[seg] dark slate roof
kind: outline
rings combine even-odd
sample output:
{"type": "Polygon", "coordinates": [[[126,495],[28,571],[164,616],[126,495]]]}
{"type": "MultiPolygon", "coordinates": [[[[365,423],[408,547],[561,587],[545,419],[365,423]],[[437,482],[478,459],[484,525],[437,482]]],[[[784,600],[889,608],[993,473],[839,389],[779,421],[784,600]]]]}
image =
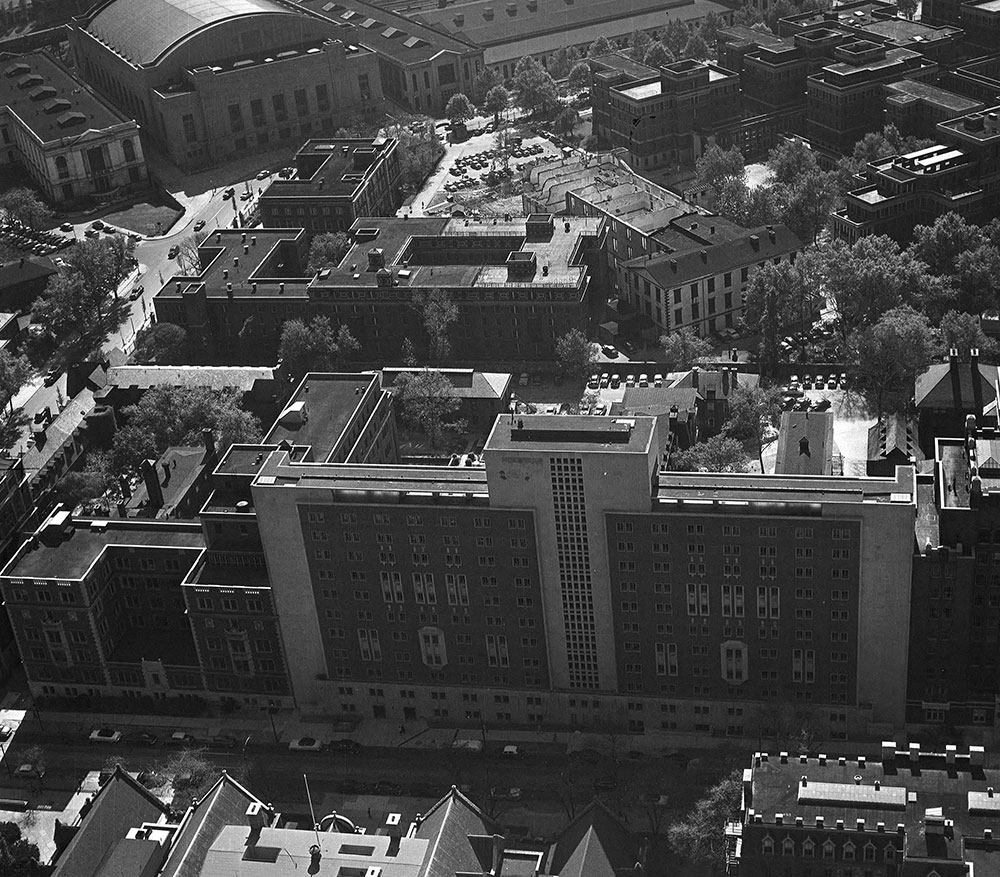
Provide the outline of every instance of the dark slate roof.
{"type": "Polygon", "coordinates": [[[832,411],[784,411],[781,418],[774,473],[778,475],[816,475],[823,476],[832,474],[833,441],[833,427],[834,419],[832,411]]]}
{"type": "Polygon", "coordinates": [[[594,799],[565,830],[550,850],[547,873],[557,874],[561,877],[611,877],[633,873],[638,859],[638,844],[629,832],[600,799],[594,799]]]}
{"type": "Polygon", "coordinates": [[[103,865],[130,829],[139,826],[144,822],[155,822],[168,812],[167,807],[118,766],[114,774],[98,791],[77,832],[59,859],[53,877],[94,877],[102,871],[103,865]]]}
{"type": "Polygon", "coordinates": [[[421,871],[421,877],[454,877],[455,873],[482,872],[483,866],[481,844],[476,844],[469,838],[480,838],[498,833],[498,827],[468,798],[454,787],[424,816],[414,836],[429,840],[428,850],[421,871]]]}
{"type": "Polygon", "coordinates": [[[264,803],[227,774],[223,773],[214,786],[188,811],[160,877],[197,877],[202,874],[202,868],[209,850],[223,828],[228,825],[248,825],[246,811],[251,802],[264,803]]]}
{"type": "Polygon", "coordinates": [[[890,455],[901,455],[906,459],[915,461],[923,458],[923,454],[918,445],[915,424],[902,414],[884,415],[868,429],[867,460],[887,459],[890,455]]]}
{"type": "Polygon", "coordinates": [[[641,257],[624,262],[624,266],[662,289],[670,289],[706,277],[715,276],[743,266],[748,266],[801,250],[803,245],[799,238],[783,224],[773,225],[773,237],[766,227],[747,229],[745,234],[714,245],[701,245],[693,242],[688,249],[679,249],[675,252],[650,258],[641,257]]]}
{"type": "MultiPolygon", "coordinates": [[[[952,367],[950,363],[942,363],[934,364],[917,377],[915,389],[915,405],[920,408],[941,408],[972,409],[974,405],[973,380],[971,363],[956,363],[958,373],[961,397],[960,401],[955,399],[950,371],[952,367]]],[[[978,367],[984,408],[996,399],[995,387],[998,376],[998,366],[979,363],[978,367]]]]}
{"type": "Polygon", "coordinates": [[[44,257],[27,257],[12,260],[0,265],[0,291],[23,283],[46,278],[58,272],[51,259],[44,257]]]}
{"type": "Polygon", "coordinates": [[[699,368],[696,380],[694,368],[690,370],[671,384],[672,388],[687,388],[694,387],[697,379],[697,389],[701,397],[707,399],[713,390],[716,398],[727,398],[732,390],[739,386],[753,387],[759,383],[759,375],[748,373],[741,373],[734,367],[728,367],[729,374],[725,375],[723,370],[707,370],[699,368]]]}

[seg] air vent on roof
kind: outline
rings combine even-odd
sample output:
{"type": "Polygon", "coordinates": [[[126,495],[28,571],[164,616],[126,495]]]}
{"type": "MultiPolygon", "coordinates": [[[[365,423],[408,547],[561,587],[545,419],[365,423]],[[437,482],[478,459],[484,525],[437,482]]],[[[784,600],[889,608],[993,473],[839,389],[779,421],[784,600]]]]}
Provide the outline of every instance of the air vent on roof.
{"type": "Polygon", "coordinates": [[[43,84],[44,80],[39,74],[30,74],[22,77],[18,80],[17,85],[19,89],[24,89],[43,84]]]}
{"type": "Polygon", "coordinates": [[[57,117],[57,125],[61,128],[66,128],[81,124],[86,121],[86,116],[78,112],[65,112],[57,117]]]}
{"type": "Polygon", "coordinates": [[[48,85],[43,85],[30,90],[29,96],[32,101],[37,101],[49,98],[55,97],[57,93],[56,89],[48,85]]]}
{"type": "Polygon", "coordinates": [[[46,114],[51,114],[64,111],[70,109],[71,104],[67,99],[57,98],[43,103],[43,109],[46,114]]]}
{"type": "Polygon", "coordinates": [[[24,63],[15,63],[4,69],[4,77],[11,78],[15,76],[19,76],[30,72],[30,66],[24,63]]]}

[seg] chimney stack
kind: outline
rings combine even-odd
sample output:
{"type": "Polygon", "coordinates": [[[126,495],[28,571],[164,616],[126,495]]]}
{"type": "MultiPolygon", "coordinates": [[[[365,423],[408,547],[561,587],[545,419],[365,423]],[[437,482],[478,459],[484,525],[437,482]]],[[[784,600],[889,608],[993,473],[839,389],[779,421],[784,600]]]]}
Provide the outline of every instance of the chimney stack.
{"type": "Polygon", "coordinates": [[[961,387],[959,353],[957,348],[951,348],[949,352],[949,369],[953,395],[953,403],[956,408],[963,409],[961,387]]]}
{"type": "Polygon", "coordinates": [[[202,438],[208,460],[214,459],[216,450],[213,431],[209,428],[205,428],[201,430],[202,438]]]}
{"type": "Polygon", "coordinates": [[[692,388],[698,391],[699,387],[699,369],[696,365],[691,370],[691,374],[692,388]]]}
{"type": "Polygon", "coordinates": [[[151,507],[160,509],[163,505],[163,495],[158,476],[155,461],[147,459],[143,461],[140,467],[144,480],[147,492],[147,504],[151,507]]]}

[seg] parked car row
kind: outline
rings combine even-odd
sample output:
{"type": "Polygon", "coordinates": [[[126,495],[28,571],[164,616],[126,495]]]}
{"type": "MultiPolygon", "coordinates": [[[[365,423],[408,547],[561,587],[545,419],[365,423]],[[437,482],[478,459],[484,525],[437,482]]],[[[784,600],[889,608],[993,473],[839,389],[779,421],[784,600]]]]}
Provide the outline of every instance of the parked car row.
{"type": "MultiPolygon", "coordinates": [[[[107,726],[93,729],[88,738],[91,743],[104,744],[116,744],[121,742],[134,746],[155,747],[161,742],[159,738],[151,732],[139,730],[126,732],[107,726]]],[[[184,748],[203,747],[213,749],[235,749],[239,744],[239,740],[232,735],[222,734],[202,739],[182,731],[173,731],[162,740],[162,744],[167,747],[184,748]]]]}
{"type": "Polygon", "coordinates": [[[45,256],[50,255],[72,244],[73,240],[53,232],[36,230],[13,222],[9,222],[0,227],[0,241],[21,252],[29,252],[38,256],[45,256]]]}
{"type": "Polygon", "coordinates": [[[304,736],[290,742],[289,751],[307,752],[340,751],[356,755],[362,751],[362,745],[353,740],[347,739],[341,739],[325,742],[317,738],[304,736]]]}
{"type": "Polygon", "coordinates": [[[627,388],[638,387],[663,387],[665,377],[661,374],[655,374],[651,377],[647,373],[625,375],[623,379],[618,373],[606,373],[592,374],[587,383],[587,388],[591,390],[606,389],[604,388],[617,389],[624,384],[627,388]]]}

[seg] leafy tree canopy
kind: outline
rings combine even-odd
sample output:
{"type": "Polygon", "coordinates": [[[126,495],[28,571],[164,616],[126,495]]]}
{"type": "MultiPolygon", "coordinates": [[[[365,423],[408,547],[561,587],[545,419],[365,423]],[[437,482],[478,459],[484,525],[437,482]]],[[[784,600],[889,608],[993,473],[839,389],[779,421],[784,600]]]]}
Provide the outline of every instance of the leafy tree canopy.
{"type": "Polygon", "coordinates": [[[344,363],[360,346],[345,324],[335,328],[326,316],[315,316],[308,322],[302,319],[287,320],[283,325],[279,345],[279,356],[288,368],[291,374],[300,377],[311,371],[332,371],[344,363]]]}
{"type": "Polygon", "coordinates": [[[597,359],[593,344],[580,329],[571,329],[556,340],[556,357],[561,371],[570,376],[582,378],[587,377],[591,372],[597,359]]]}
{"type": "Polygon", "coordinates": [[[674,453],[671,457],[671,466],[675,471],[740,473],[749,471],[750,466],[749,459],[740,441],[720,433],[703,442],[699,442],[686,450],[674,453]]]}
{"type": "Polygon", "coordinates": [[[137,334],[134,358],[137,363],[165,365],[183,364],[189,361],[187,332],[181,327],[171,322],[158,322],[145,327],[137,334]]]}
{"type": "Polygon", "coordinates": [[[307,269],[310,274],[315,274],[324,268],[339,265],[352,246],[352,242],[350,236],[343,232],[328,232],[314,236],[310,244],[307,269]]]}
{"type": "Polygon", "coordinates": [[[711,352],[711,345],[707,340],[700,337],[690,327],[683,327],[674,332],[661,336],[660,341],[663,359],[669,369],[686,369],[711,352]]]}

